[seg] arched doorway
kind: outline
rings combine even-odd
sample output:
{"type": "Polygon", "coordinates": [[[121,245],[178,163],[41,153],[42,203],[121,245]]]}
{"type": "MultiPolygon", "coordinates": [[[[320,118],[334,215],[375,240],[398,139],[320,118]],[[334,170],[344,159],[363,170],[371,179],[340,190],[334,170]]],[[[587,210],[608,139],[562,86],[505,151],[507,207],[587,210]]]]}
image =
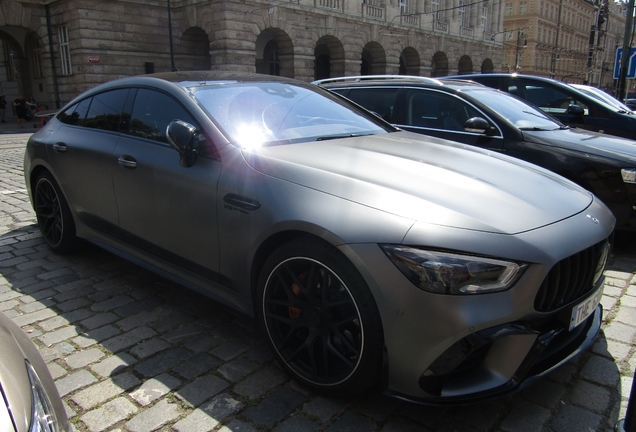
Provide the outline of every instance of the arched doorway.
{"type": "Polygon", "coordinates": [[[23,28],[7,26],[0,28],[0,94],[4,94],[7,104],[5,117],[9,119],[13,116],[12,102],[21,94],[27,99],[32,96],[35,101],[44,108],[56,108],[50,96],[44,73],[46,67],[43,63],[42,56],[44,44],[38,35],[23,28]]]}
{"type": "Polygon", "coordinates": [[[257,38],[256,43],[256,57],[255,64],[256,72],[265,74],[281,76],[292,78],[294,77],[293,58],[293,46],[290,38],[283,30],[275,28],[265,29],[257,38]]]}
{"type": "Polygon", "coordinates": [[[494,65],[491,59],[487,58],[482,62],[481,69],[481,73],[493,73],[494,71],[494,65]]]}
{"type": "Polygon", "coordinates": [[[210,41],[208,36],[202,28],[197,27],[193,27],[188,29],[183,33],[181,38],[175,48],[175,53],[177,57],[177,66],[179,70],[210,70],[211,66],[211,59],[209,51],[210,41]]]}
{"type": "Polygon", "coordinates": [[[467,74],[472,74],[473,72],[473,66],[472,59],[467,55],[463,55],[460,59],[458,63],[458,74],[462,75],[467,74]]]}
{"type": "Polygon", "coordinates": [[[361,64],[360,75],[377,75],[386,73],[386,58],[385,51],[379,43],[375,42],[371,42],[366,44],[362,51],[361,58],[361,64]]]}
{"type": "Polygon", "coordinates": [[[314,53],[314,79],[323,79],[333,77],[344,76],[344,49],[342,43],[336,38],[332,36],[323,36],[317,41],[314,53]]]}
{"type": "Polygon", "coordinates": [[[449,75],[448,58],[444,52],[438,52],[433,56],[432,65],[432,77],[440,77],[449,75]]]}
{"type": "Polygon", "coordinates": [[[399,63],[399,75],[409,75],[420,76],[420,58],[418,53],[415,49],[411,47],[406,47],[402,52],[400,56],[399,63]]]}

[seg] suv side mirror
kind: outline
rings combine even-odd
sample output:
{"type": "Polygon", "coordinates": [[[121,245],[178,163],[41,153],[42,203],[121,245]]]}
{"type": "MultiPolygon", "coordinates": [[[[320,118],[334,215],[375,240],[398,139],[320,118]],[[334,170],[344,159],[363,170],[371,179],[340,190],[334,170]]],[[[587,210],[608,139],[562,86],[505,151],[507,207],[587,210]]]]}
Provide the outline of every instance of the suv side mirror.
{"type": "Polygon", "coordinates": [[[180,166],[187,168],[193,166],[197,156],[197,152],[194,146],[200,135],[195,126],[181,120],[173,120],[168,126],[166,130],[166,135],[169,145],[180,153],[180,166]]]}
{"type": "Polygon", "coordinates": [[[577,116],[583,116],[584,114],[584,110],[580,105],[576,104],[570,104],[566,110],[566,114],[577,116]]]}
{"type": "Polygon", "coordinates": [[[464,125],[464,130],[467,132],[482,134],[489,136],[494,136],[497,130],[488,123],[488,121],[481,117],[474,117],[467,120],[464,125]]]}

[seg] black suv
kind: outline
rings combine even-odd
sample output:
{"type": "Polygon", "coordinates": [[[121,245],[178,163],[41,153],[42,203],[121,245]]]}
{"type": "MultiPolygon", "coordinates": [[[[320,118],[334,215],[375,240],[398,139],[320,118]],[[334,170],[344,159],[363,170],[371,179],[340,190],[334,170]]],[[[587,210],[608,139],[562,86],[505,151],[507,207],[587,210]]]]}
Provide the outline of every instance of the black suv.
{"type": "Polygon", "coordinates": [[[507,154],[543,167],[559,174],[582,186],[597,195],[616,215],[618,229],[636,231],[636,147],[634,141],[567,126],[518,97],[469,81],[465,81],[402,76],[360,76],[320,80],[313,83],[342,95],[402,129],[418,133],[452,140],[507,154]]]}
{"type": "Polygon", "coordinates": [[[524,99],[570,126],[628,138],[632,140],[636,139],[636,114],[619,109],[584,93],[566,83],[543,77],[514,74],[476,74],[467,76],[444,77],[448,79],[468,79],[493,88],[508,92],[524,99]]]}

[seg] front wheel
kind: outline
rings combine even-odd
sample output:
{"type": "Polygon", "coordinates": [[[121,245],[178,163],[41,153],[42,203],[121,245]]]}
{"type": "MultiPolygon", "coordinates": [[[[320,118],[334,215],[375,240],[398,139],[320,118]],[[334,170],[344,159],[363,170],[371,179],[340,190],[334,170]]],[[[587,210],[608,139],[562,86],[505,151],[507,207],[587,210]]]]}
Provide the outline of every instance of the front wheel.
{"type": "Polygon", "coordinates": [[[59,253],[66,253],[72,251],[77,245],[77,238],[75,234],[75,225],[68,205],[58,185],[50,173],[45,171],[40,174],[37,178],[34,189],[34,205],[38,226],[44,239],[52,250],[59,253]]]}
{"type": "Polygon", "coordinates": [[[339,251],[327,244],[309,239],[300,239],[291,242],[276,250],[266,262],[259,280],[259,316],[265,328],[270,345],[281,364],[293,376],[307,386],[323,393],[342,396],[357,394],[379,382],[382,365],[383,333],[379,313],[371,293],[363,278],[339,251]]]}

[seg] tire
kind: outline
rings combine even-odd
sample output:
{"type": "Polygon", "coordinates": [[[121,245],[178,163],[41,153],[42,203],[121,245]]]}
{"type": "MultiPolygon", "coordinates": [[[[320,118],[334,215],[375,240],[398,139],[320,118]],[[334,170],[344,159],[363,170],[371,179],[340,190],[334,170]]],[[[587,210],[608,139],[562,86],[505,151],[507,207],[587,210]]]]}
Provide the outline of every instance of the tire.
{"type": "Polygon", "coordinates": [[[383,353],[383,333],[379,312],[367,284],[350,262],[337,250],[328,244],[308,238],[301,238],[290,242],[276,250],[265,263],[259,279],[257,314],[265,330],[270,346],[280,363],[296,380],[320,393],[336,396],[352,396],[372,387],[380,382],[383,353]]]}
{"type": "Polygon", "coordinates": [[[51,174],[47,170],[38,175],[35,183],[34,192],[34,205],[38,226],[44,239],[53,251],[59,253],[67,253],[76,249],[78,242],[74,221],[68,205],[59,187],[51,174]]]}

